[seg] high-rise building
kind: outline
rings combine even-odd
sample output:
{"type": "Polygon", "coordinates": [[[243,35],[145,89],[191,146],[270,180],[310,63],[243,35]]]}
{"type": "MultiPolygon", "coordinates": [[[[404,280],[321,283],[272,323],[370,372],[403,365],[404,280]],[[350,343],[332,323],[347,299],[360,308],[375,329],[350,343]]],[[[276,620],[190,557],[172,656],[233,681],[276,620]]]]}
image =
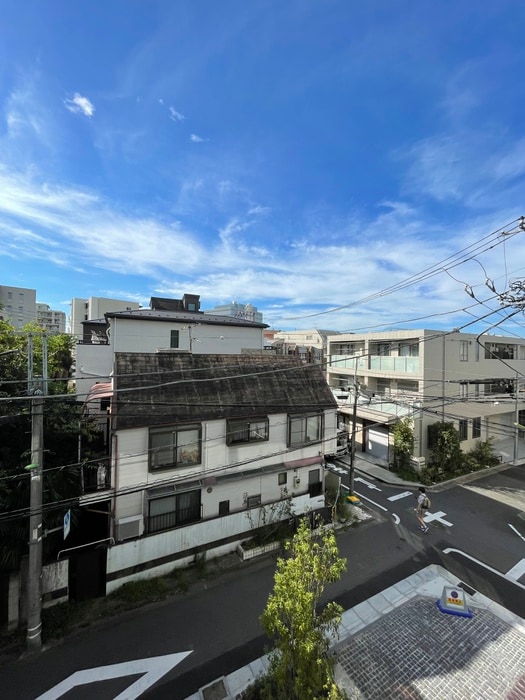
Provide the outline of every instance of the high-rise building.
{"type": "Polygon", "coordinates": [[[15,328],[20,328],[26,324],[37,320],[36,299],[36,290],[34,289],[0,285],[0,317],[4,320],[8,320],[13,324],[15,328]]]}
{"type": "Polygon", "coordinates": [[[140,308],[140,304],[136,302],[99,297],[89,297],[88,299],[82,298],[73,298],[71,304],[70,331],[75,337],[78,340],[82,339],[83,333],[82,322],[88,320],[102,319],[105,313],[110,312],[132,310],[136,310],[140,308]]]}
{"type": "Polygon", "coordinates": [[[37,314],[37,321],[39,325],[50,333],[57,334],[66,332],[66,315],[64,311],[52,310],[48,304],[37,302],[36,306],[37,314]]]}

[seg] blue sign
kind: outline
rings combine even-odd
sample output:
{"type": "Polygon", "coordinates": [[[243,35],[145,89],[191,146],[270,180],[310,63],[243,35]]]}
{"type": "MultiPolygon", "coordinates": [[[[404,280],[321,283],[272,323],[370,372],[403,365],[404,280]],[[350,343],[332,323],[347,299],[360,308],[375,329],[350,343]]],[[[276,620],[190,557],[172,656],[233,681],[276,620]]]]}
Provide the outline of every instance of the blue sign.
{"type": "Polygon", "coordinates": [[[71,512],[69,509],[64,516],[63,521],[63,536],[64,540],[65,540],[70,532],[71,518],[71,512]]]}

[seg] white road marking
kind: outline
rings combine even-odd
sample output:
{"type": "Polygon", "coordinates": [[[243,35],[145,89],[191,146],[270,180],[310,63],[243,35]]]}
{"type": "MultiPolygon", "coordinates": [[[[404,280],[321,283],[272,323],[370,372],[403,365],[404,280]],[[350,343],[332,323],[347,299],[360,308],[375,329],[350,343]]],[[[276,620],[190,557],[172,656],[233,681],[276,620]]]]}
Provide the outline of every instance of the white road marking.
{"type": "Polygon", "coordinates": [[[114,698],[114,700],[135,700],[162,677],[183,660],[192,651],[187,651],[166,655],[142,659],[137,659],[132,661],[77,671],[40,696],[35,700],[56,700],[78,686],[121,677],[143,674],[139,679],[114,698]]]}
{"type": "Polygon", "coordinates": [[[399,494],[397,494],[388,498],[389,501],[393,501],[408,497],[408,496],[412,496],[414,495],[411,491],[406,491],[399,494]]]}
{"type": "Polygon", "coordinates": [[[428,512],[423,516],[423,520],[428,523],[430,522],[437,521],[448,527],[452,527],[454,523],[451,523],[444,519],[445,514],[447,513],[440,511],[436,513],[432,513],[428,512]]]}
{"type": "Polygon", "coordinates": [[[511,529],[523,540],[525,541],[525,537],[521,535],[519,531],[511,524],[508,524],[511,529]]]}
{"type": "Polygon", "coordinates": [[[355,492],[359,497],[359,498],[367,501],[371,503],[377,507],[383,510],[388,512],[388,509],[385,507],[360,494],[356,492],[355,492]]]}
{"type": "Polygon", "coordinates": [[[511,580],[516,581],[525,574],[525,559],[522,559],[516,564],[507,572],[505,576],[511,580]]]}
{"type": "Polygon", "coordinates": [[[374,484],[360,477],[356,477],[355,480],[360,482],[367,486],[368,488],[379,491],[383,490],[379,488],[374,484]]]}
{"type": "Polygon", "coordinates": [[[515,585],[525,590],[525,585],[522,584],[515,580],[507,578],[507,574],[503,574],[497,570],[481,561],[462,551],[454,548],[447,548],[443,550],[443,554],[456,553],[474,562],[490,571],[495,574],[511,582],[515,585]]]}
{"type": "Polygon", "coordinates": [[[395,524],[399,524],[400,522],[400,518],[394,513],[392,513],[392,516],[394,520],[395,524]]]}

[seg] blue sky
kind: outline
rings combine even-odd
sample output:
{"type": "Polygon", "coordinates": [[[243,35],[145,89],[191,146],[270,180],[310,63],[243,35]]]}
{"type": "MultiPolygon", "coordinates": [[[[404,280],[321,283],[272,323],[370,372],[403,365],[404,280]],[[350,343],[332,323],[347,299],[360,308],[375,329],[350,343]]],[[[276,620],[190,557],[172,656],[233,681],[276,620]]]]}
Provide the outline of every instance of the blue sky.
{"type": "MultiPolygon", "coordinates": [[[[525,41],[525,6],[521,0],[457,1],[370,0],[359,4],[343,0],[199,0],[3,1],[0,33],[0,284],[37,288],[37,299],[68,313],[71,297],[103,296],[135,300],[147,306],[150,297],[200,293],[203,309],[234,300],[255,305],[273,328],[316,328],[359,331],[409,327],[459,328],[499,307],[484,280],[489,277],[499,293],[525,274],[525,231],[507,236],[496,233],[525,213],[525,41]],[[464,292],[469,284],[475,299],[464,292]]],[[[502,318],[496,314],[464,330],[481,330],[502,318]]],[[[522,334],[523,327],[513,321],[500,330],[522,334]]]]}

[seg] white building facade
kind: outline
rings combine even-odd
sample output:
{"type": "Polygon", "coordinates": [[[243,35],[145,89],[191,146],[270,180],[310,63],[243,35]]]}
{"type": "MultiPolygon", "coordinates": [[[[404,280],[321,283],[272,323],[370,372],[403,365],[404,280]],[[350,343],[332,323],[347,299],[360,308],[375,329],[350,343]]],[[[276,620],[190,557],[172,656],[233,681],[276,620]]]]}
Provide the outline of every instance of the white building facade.
{"type": "Polygon", "coordinates": [[[82,338],[83,334],[83,321],[98,319],[102,319],[108,311],[118,311],[135,310],[140,308],[140,303],[101,297],[90,297],[88,298],[73,298],[71,302],[70,331],[73,336],[78,339],[82,338]]]}

